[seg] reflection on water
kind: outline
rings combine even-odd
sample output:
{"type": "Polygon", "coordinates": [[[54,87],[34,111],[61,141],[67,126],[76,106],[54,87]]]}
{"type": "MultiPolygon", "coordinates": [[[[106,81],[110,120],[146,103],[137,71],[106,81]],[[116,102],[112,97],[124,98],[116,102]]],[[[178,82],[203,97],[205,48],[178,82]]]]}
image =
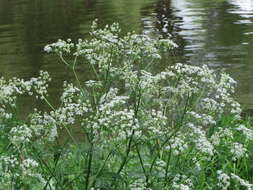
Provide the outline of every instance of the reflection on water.
{"type": "Polygon", "coordinates": [[[249,0],[231,0],[231,4],[235,5],[236,7],[228,11],[233,14],[237,14],[241,16],[241,19],[240,19],[233,24],[252,24],[252,19],[251,19],[253,16],[253,1],[249,0]]]}
{"type": "Polygon", "coordinates": [[[175,10],[173,14],[184,19],[176,22],[180,29],[179,35],[186,40],[186,45],[184,48],[184,56],[188,57],[187,62],[191,64],[195,64],[200,65],[204,63],[212,67],[225,69],[232,74],[232,76],[239,81],[238,90],[238,94],[240,102],[249,107],[253,107],[252,97],[253,99],[253,87],[250,81],[253,81],[253,74],[252,40],[253,30],[253,1],[249,0],[213,0],[209,1],[193,0],[172,0],[172,5],[175,10]]]}
{"type": "MultiPolygon", "coordinates": [[[[203,41],[205,41],[205,37],[204,32],[205,34],[206,30],[203,26],[203,20],[204,22],[206,12],[205,12],[204,8],[196,6],[197,7],[192,7],[192,3],[190,1],[180,0],[175,0],[173,1],[172,2],[172,6],[175,11],[174,10],[174,14],[177,18],[178,17],[183,19],[176,21],[175,25],[176,25],[181,29],[178,33],[181,37],[187,41],[189,43],[185,46],[185,50],[197,51],[198,50],[202,49],[204,45],[203,41]]],[[[190,56],[193,54],[189,54],[190,56]]]]}
{"type": "MultiPolygon", "coordinates": [[[[20,1],[0,0],[0,77],[4,76],[8,78],[15,76],[25,78],[29,78],[38,75],[39,70],[47,70],[53,78],[51,83],[50,94],[58,94],[61,90],[63,80],[71,80],[72,76],[71,72],[69,72],[60,64],[58,59],[52,55],[46,55],[43,51],[43,46],[48,43],[55,41],[60,38],[64,39],[69,38],[75,39],[80,38],[85,38],[90,29],[91,22],[97,17],[101,26],[115,22],[119,22],[124,32],[135,30],[137,32],[141,32],[142,26],[141,19],[149,15],[154,10],[149,5],[157,1],[155,0],[95,0],[52,0],[48,1],[34,0],[24,0],[20,1]]],[[[79,77],[89,78],[90,72],[83,66],[84,74],[79,77]]],[[[25,103],[32,101],[27,98],[27,101],[22,101],[25,103]]],[[[28,110],[27,106],[22,106],[28,110]]],[[[36,103],[41,106],[39,102],[36,103]]]]}
{"type": "MultiPolygon", "coordinates": [[[[106,23],[119,22],[124,31],[129,30],[133,30],[140,32],[142,24],[140,21],[144,17],[142,10],[144,7],[157,0],[106,0],[55,0],[45,1],[35,0],[31,1],[27,0],[18,1],[0,0],[0,73],[6,76],[31,76],[37,73],[39,69],[48,69],[52,71],[56,69],[55,63],[49,63],[50,59],[42,53],[42,48],[45,44],[56,40],[59,38],[71,38],[76,39],[81,37],[85,37],[89,30],[92,20],[98,18],[102,26],[106,23]]],[[[147,7],[146,14],[149,14],[149,9],[147,7]]]]}
{"type": "Polygon", "coordinates": [[[245,13],[247,12],[252,15],[253,7],[253,1],[251,0],[231,0],[231,3],[237,6],[238,6],[238,7],[243,15],[245,13]],[[243,10],[244,11],[246,12],[243,13],[243,10]]]}
{"type": "MultiPolygon", "coordinates": [[[[71,75],[62,67],[54,56],[45,55],[42,51],[44,45],[60,38],[72,38],[74,39],[86,37],[92,20],[98,17],[100,26],[117,21],[123,27],[123,32],[127,32],[133,30],[153,36],[161,35],[164,37],[172,36],[174,40],[178,43],[180,48],[176,52],[176,56],[168,59],[162,65],[170,64],[179,61],[191,64],[201,65],[203,63],[217,69],[224,69],[239,81],[238,94],[239,100],[248,107],[253,106],[253,86],[250,84],[253,79],[253,0],[55,0],[45,1],[35,0],[31,1],[27,0],[18,1],[0,0],[0,74],[7,77],[18,76],[26,78],[37,75],[40,69],[48,70],[54,78],[52,92],[56,92],[58,87],[66,77],[71,79],[71,75]]],[[[83,68],[86,78],[90,75],[89,71],[83,68]]]]}

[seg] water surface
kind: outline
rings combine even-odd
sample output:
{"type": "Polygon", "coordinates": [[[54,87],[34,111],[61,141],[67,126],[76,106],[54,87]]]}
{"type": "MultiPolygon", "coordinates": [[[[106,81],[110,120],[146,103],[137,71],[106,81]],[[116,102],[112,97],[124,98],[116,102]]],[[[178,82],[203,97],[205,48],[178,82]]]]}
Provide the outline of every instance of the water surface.
{"type": "MultiPolygon", "coordinates": [[[[253,1],[249,0],[52,0],[48,1],[38,0],[28,1],[30,0],[0,0],[0,75],[9,78],[15,76],[26,78],[38,75],[39,70],[48,70],[54,79],[49,92],[56,93],[59,91],[63,80],[71,78],[71,74],[61,65],[56,57],[51,55],[46,55],[43,51],[43,46],[48,43],[55,41],[59,38],[64,39],[71,38],[75,39],[87,37],[91,23],[97,17],[101,26],[115,22],[119,22],[123,30],[123,33],[134,30],[139,33],[144,33],[150,35],[161,35],[165,37],[171,36],[179,46],[174,57],[168,57],[168,61],[163,63],[163,66],[177,62],[181,62],[194,65],[208,64],[212,68],[228,72],[238,81],[237,96],[238,100],[246,107],[253,107],[253,7],[253,1]]],[[[89,70],[82,72],[85,77],[89,77],[89,70]]]]}

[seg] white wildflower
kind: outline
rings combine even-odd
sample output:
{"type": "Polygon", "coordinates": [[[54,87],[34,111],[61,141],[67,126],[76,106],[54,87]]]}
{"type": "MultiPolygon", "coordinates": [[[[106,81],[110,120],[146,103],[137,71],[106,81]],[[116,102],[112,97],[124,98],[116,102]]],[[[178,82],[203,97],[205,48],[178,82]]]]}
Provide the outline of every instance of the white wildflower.
{"type": "Polygon", "coordinates": [[[218,178],[218,182],[219,180],[218,186],[225,190],[230,186],[230,176],[223,172],[224,171],[218,170],[217,172],[218,178]]]}
{"type": "Polygon", "coordinates": [[[247,149],[243,146],[244,145],[236,142],[232,144],[231,150],[232,156],[233,154],[232,160],[236,161],[237,160],[243,157],[247,157],[248,156],[247,151],[247,149]]]}
{"type": "Polygon", "coordinates": [[[247,190],[252,190],[253,188],[253,184],[250,184],[248,181],[241,178],[235,174],[233,173],[231,173],[231,178],[239,182],[241,186],[245,187],[247,190]]]}
{"type": "Polygon", "coordinates": [[[242,124],[238,126],[237,129],[237,130],[242,132],[245,136],[247,140],[253,140],[253,130],[252,130],[248,128],[244,125],[242,125],[242,124]]]}

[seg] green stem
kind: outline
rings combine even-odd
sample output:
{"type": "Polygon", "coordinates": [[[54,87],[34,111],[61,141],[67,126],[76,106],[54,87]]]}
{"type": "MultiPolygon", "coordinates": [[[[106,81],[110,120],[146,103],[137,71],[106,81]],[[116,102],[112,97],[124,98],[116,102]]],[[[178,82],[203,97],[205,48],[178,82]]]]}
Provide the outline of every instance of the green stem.
{"type": "Polygon", "coordinates": [[[63,57],[61,52],[59,55],[59,56],[62,61],[65,65],[69,67],[70,66],[69,63],[68,64],[64,58],[63,57]]]}
{"type": "Polygon", "coordinates": [[[47,99],[43,94],[42,96],[43,100],[47,103],[50,108],[55,111],[55,108],[53,106],[47,99]]]}
{"type": "Polygon", "coordinates": [[[184,108],[182,116],[180,122],[180,124],[181,126],[184,120],[184,118],[186,114],[189,101],[190,97],[190,95],[188,92],[186,102],[184,108]]]}
{"type": "Polygon", "coordinates": [[[86,178],[85,190],[88,190],[89,186],[90,177],[91,173],[91,168],[93,157],[93,144],[92,142],[89,152],[89,156],[88,165],[88,169],[87,173],[86,178]]]}
{"type": "Polygon", "coordinates": [[[97,80],[100,80],[100,78],[93,64],[91,64],[92,69],[93,71],[96,76],[97,80]]]}
{"type": "Polygon", "coordinates": [[[165,146],[168,141],[175,135],[177,134],[177,133],[180,129],[183,123],[185,115],[187,111],[188,104],[189,98],[189,94],[188,94],[184,109],[183,113],[182,114],[182,118],[181,116],[180,122],[177,126],[174,132],[165,140],[161,146],[161,147],[165,146]]]}
{"type": "Polygon", "coordinates": [[[133,140],[133,135],[134,137],[135,130],[132,130],[132,133],[129,140],[126,151],[126,155],[123,160],[120,166],[120,167],[117,172],[117,174],[118,176],[124,167],[127,161],[127,159],[129,155],[131,149],[131,145],[133,140]]]}
{"type": "Polygon", "coordinates": [[[149,177],[147,173],[146,172],[142,158],[137,144],[135,142],[135,145],[138,157],[140,161],[141,166],[145,176],[146,176],[146,183],[148,183],[149,179],[149,177]]]}
{"type": "Polygon", "coordinates": [[[112,154],[114,150],[110,151],[103,163],[102,167],[100,167],[99,171],[97,173],[94,177],[94,181],[92,183],[92,187],[94,187],[95,186],[97,177],[100,175],[104,168],[107,161],[110,157],[112,154]]]}
{"type": "MultiPolygon", "coordinates": [[[[62,153],[61,151],[59,154],[58,152],[58,155],[56,159],[53,161],[55,162],[53,172],[51,173],[55,173],[57,165],[60,159],[60,157],[62,153]]],[[[43,189],[44,190],[46,190],[48,185],[49,185],[50,189],[52,189],[50,184],[50,180],[55,176],[51,175],[47,180],[47,182],[43,189]]]]}
{"type": "Polygon", "coordinates": [[[166,167],[165,179],[164,179],[167,185],[168,172],[169,166],[169,165],[171,157],[171,152],[172,154],[171,148],[170,146],[170,148],[169,155],[167,160],[166,167]]]}
{"type": "Polygon", "coordinates": [[[150,175],[153,169],[153,167],[158,157],[159,156],[155,156],[151,164],[151,166],[149,171],[150,175]]]}
{"type": "Polygon", "coordinates": [[[75,70],[75,68],[77,60],[77,56],[76,56],[73,63],[72,70],[74,74],[76,80],[81,91],[82,95],[84,95],[85,94],[83,90],[84,86],[83,88],[80,82],[79,78],[75,70]]]}
{"type": "Polygon", "coordinates": [[[51,170],[47,163],[42,159],[40,154],[39,154],[34,146],[32,146],[33,151],[35,154],[35,155],[43,169],[43,165],[45,166],[44,168],[49,172],[51,176],[53,176],[56,181],[61,187],[63,190],[64,188],[60,182],[59,183],[58,179],[55,174],[55,170],[53,171],[51,171],[51,170]]]}

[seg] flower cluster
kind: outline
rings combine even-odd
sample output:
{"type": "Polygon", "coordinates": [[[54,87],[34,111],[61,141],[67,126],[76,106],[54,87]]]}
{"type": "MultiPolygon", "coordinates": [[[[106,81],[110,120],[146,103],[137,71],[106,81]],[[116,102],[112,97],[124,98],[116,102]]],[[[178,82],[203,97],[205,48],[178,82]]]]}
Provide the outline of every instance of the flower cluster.
{"type": "MultiPolygon", "coordinates": [[[[168,66],[165,70],[155,73],[151,69],[155,61],[161,59],[162,52],[177,46],[168,39],[152,39],[148,36],[130,33],[121,38],[119,24],[114,24],[98,30],[98,24],[96,20],[92,25],[91,40],[80,40],[74,45],[70,40],[45,46],[46,51],[55,52],[62,58],[63,62],[74,69],[76,64],[88,63],[94,74],[94,78],[85,82],[83,87],[75,73],[79,85],[75,86],[71,84],[65,89],[61,98],[62,106],[54,112],[54,118],[65,126],[79,124],[87,135],[90,143],[108,150],[114,146],[121,147],[124,151],[120,153],[130,157],[128,161],[114,157],[107,161],[109,166],[121,164],[118,174],[123,174],[121,169],[135,164],[136,160],[131,158],[139,158],[145,177],[145,184],[151,181],[157,178],[149,176],[157,175],[168,180],[179,171],[174,171],[173,164],[177,164],[183,155],[194,154],[195,163],[189,167],[188,161],[181,167],[185,169],[194,166],[199,171],[204,168],[201,162],[207,162],[220,155],[222,148],[227,147],[234,158],[238,159],[246,155],[246,150],[233,140],[235,133],[234,129],[217,127],[225,115],[229,114],[237,121],[240,117],[241,110],[240,106],[233,97],[234,90],[236,83],[230,76],[224,73],[218,73],[204,65],[199,67],[178,63],[172,66],[168,66]],[[62,52],[74,58],[74,64],[68,63],[62,56],[62,52]],[[147,159],[150,155],[155,159],[147,159]],[[239,153],[239,148],[243,148],[239,153]],[[157,148],[160,152],[156,153],[157,148]]],[[[173,188],[182,189],[191,189],[194,185],[183,179],[173,181],[173,188]]],[[[221,185],[224,176],[219,177],[221,185]]],[[[241,127],[236,130],[247,131],[241,127]]],[[[146,188],[146,184],[140,188],[146,188]]]]}
{"type": "Polygon", "coordinates": [[[234,181],[235,183],[239,183],[239,186],[242,187],[246,188],[248,190],[252,190],[253,188],[253,184],[250,184],[247,180],[243,179],[237,175],[233,173],[232,173],[229,175],[220,170],[217,171],[218,177],[218,182],[219,180],[218,186],[224,190],[226,190],[230,187],[231,187],[232,182],[234,181]]]}
{"type": "Polygon", "coordinates": [[[33,95],[34,93],[38,94],[35,96],[42,98],[47,95],[48,82],[52,79],[49,76],[48,72],[46,72],[40,71],[40,73],[39,77],[35,78],[31,78],[30,80],[26,81],[22,79],[14,78],[8,81],[3,78],[0,79],[0,109],[4,109],[7,105],[13,107],[17,106],[16,105],[16,99],[18,95],[28,94],[29,95],[33,95]]]}
{"type": "Polygon", "coordinates": [[[47,96],[48,82],[51,80],[48,73],[41,71],[38,77],[26,81],[22,79],[15,78],[8,80],[1,78],[0,81],[0,136],[1,134],[0,149],[2,153],[0,156],[0,186],[6,189],[8,189],[13,186],[18,188],[20,184],[29,179],[34,179],[39,181],[42,185],[45,181],[39,171],[38,173],[39,166],[38,162],[33,159],[29,153],[32,144],[35,146],[37,140],[45,144],[46,142],[42,136],[49,133],[47,130],[44,120],[41,126],[37,125],[38,121],[37,117],[35,125],[33,121],[35,113],[33,113],[25,120],[20,120],[17,114],[17,101],[19,96],[26,95],[33,96],[44,100],[47,96]],[[1,147],[5,147],[2,150],[1,147]]]}
{"type": "Polygon", "coordinates": [[[182,175],[178,174],[174,177],[172,186],[174,189],[181,190],[190,190],[194,188],[192,187],[194,187],[192,182],[191,179],[184,175],[182,175]]]}
{"type": "Polygon", "coordinates": [[[218,186],[225,190],[226,189],[230,186],[230,181],[231,177],[225,173],[220,170],[217,171],[218,178],[218,182],[219,180],[218,186]]]}
{"type": "Polygon", "coordinates": [[[232,160],[233,159],[235,162],[238,158],[239,159],[243,157],[245,157],[249,156],[247,154],[247,149],[243,146],[245,145],[236,142],[234,143],[233,144],[231,148],[231,152],[233,156],[232,160]]]}

